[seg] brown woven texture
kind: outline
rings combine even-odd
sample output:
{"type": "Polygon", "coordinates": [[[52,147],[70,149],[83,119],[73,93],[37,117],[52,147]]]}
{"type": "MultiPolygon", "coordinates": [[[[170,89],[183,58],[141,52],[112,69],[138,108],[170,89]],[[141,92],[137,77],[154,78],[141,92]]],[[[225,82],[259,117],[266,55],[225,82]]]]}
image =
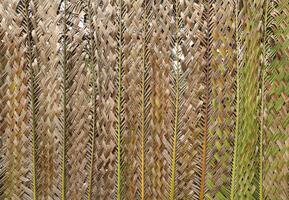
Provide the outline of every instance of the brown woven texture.
{"type": "Polygon", "coordinates": [[[94,199],[159,200],[248,200],[289,200],[289,4],[287,0],[0,0],[0,200],[90,200],[94,199]]]}

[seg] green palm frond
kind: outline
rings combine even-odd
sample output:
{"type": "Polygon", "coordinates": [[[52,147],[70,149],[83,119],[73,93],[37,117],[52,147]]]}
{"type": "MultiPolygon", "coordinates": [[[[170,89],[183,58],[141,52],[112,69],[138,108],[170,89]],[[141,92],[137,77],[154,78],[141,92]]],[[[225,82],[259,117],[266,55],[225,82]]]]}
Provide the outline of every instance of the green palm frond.
{"type": "Polygon", "coordinates": [[[96,50],[97,39],[94,35],[94,31],[95,27],[93,23],[94,10],[94,6],[90,0],[83,1],[83,6],[85,10],[85,13],[87,17],[87,38],[88,42],[87,53],[88,57],[87,66],[88,64],[91,71],[91,86],[92,90],[91,95],[91,108],[90,110],[92,118],[90,125],[89,149],[88,152],[89,158],[88,169],[89,171],[88,180],[87,199],[90,200],[92,199],[92,191],[95,186],[94,179],[93,181],[93,176],[95,176],[95,171],[94,167],[95,161],[95,151],[96,147],[95,146],[97,134],[99,134],[99,130],[97,126],[97,122],[99,113],[97,113],[97,107],[99,91],[99,88],[97,84],[99,84],[99,69],[96,62],[96,54],[95,50],[96,50]]]}
{"type": "Polygon", "coordinates": [[[143,9],[142,24],[142,33],[141,31],[142,37],[141,44],[142,50],[142,71],[140,72],[141,76],[141,80],[140,84],[141,92],[140,108],[141,116],[139,119],[139,147],[141,154],[139,157],[139,168],[140,173],[139,184],[140,199],[144,200],[146,195],[147,177],[147,165],[146,167],[147,159],[147,146],[148,136],[150,132],[150,120],[151,122],[150,108],[151,84],[150,86],[151,76],[151,67],[149,64],[150,53],[149,48],[150,34],[151,28],[149,24],[151,17],[151,7],[152,1],[150,0],[146,0],[139,9],[143,9]]]}
{"type": "Polygon", "coordinates": [[[259,163],[253,158],[258,157],[259,143],[259,136],[258,132],[260,125],[258,121],[258,111],[259,97],[258,93],[259,83],[258,75],[260,70],[261,62],[260,56],[262,51],[260,46],[262,37],[260,23],[263,13],[261,12],[254,11],[254,9],[258,9],[258,11],[263,10],[263,5],[262,1],[256,2],[242,2],[240,9],[242,13],[246,13],[248,16],[252,16],[249,22],[246,18],[242,22],[242,33],[240,37],[243,44],[241,44],[245,52],[239,65],[240,93],[239,121],[240,119],[238,134],[237,132],[238,143],[234,150],[236,152],[235,169],[235,176],[233,181],[232,179],[232,184],[236,184],[234,195],[230,198],[259,198],[260,193],[259,188],[259,163]],[[252,10],[252,3],[255,7],[252,10]],[[249,146],[254,147],[248,149],[249,146]],[[248,87],[247,83],[251,85],[248,87]]]}
{"type": "Polygon", "coordinates": [[[277,197],[280,199],[288,199],[288,161],[287,157],[288,153],[288,129],[289,125],[288,120],[288,103],[286,100],[288,97],[288,49],[288,35],[289,31],[288,26],[288,19],[289,11],[288,2],[280,0],[277,1],[270,1],[268,2],[267,37],[267,43],[265,43],[265,51],[266,55],[265,60],[267,68],[266,71],[264,94],[264,142],[263,154],[264,159],[271,163],[270,165],[264,162],[263,178],[264,198],[269,199],[273,199],[277,197]]]}
{"type": "Polygon", "coordinates": [[[83,36],[83,31],[80,30],[79,25],[79,12],[80,12],[78,3],[71,1],[65,0],[59,3],[60,21],[60,26],[62,31],[58,38],[63,47],[59,49],[61,57],[58,64],[62,75],[60,88],[62,92],[61,112],[59,129],[61,133],[61,142],[62,146],[61,155],[61,165],[60,167],[62,171],[61,178],[61,199],[69,198],[70,195],[75,196],[77,195],[68,193],[67,186],[72,187],[73,191],[82,192],[78,190],[77,184],[74,176],[79,177],[74,173],[80,170],[75,163],[81,162],[77,158],[79,155],[82,161],[84,156],[80,156],[81,152],[77,151],[76,146],[79,148],[87,146],[81,136],[82,131],[88,132],[87,124],[86,124],[77,118],[85,118],[88,111],[87,107],[82,107],[83,103],[87,103],[88,94],[82,88],[88,85],[88,81],[83,81],[85,76],[86,70],[82,61],[83,44],[79,41],[83,36]],[[76,188],[73,188],[73,184],[75,184],[76,188]],[[74,144],[76,140],[78,143],[74,144]]]}
{"type": "Polygon", "coordinates": [[[116,197],[118,200],[123,199],[124,188],[123,185],[123,172],[124,168],[123,153],[124,152],[122,148],[125,127],[124,108],[125,100],[123,96],[124,89],[123,82],[124,70],[123,66],[124,58],[123,56],[124,52],[124,39],[125,27],[123,21],[126,12],[125,3],[121,0],[116,1],[117,7],[117,18],[116,16],[117,28],[118,28],[116,40],[117,40],[117,61],[116,78],[117,82],[116,86],[117,90],[116,99],[116,133],[117,155],[117,192],[116,197]]]}
{"type": "Polygon", "coordinates": [[[260,89],[261,87],[260,96],[260,134],[259,139],[260,143],[259,158],[259,198],[260,200],[264,199],[263,181],[264,177],[264,172],[263,167],[264,159],[263,161],[264,155],[264,132],[265,104],[265,81],[267,77],[268,64],[270,59],[269,48],[269,44],[271,33],[270,28],[271,30],[271,21],[272,19],[269,14],[271,10],[272,4],[271,6],[271,2],[266,0],[264,3],[264,28],[263,33],[264,31],[263,38],[263,50],[262,54],[263,58],[263,65],[261,69],[261,83],[260,89]]]}
{"type": "Polygon", "coordinates": [[[32,35],[35,34],[35,27],[33,27],[33,24],[37,23],[37,15],[36,17],[38,6],[37,1],[33,2],[33,4],[28,0],[26,1],[20,1],[17,6],[18,7],[17,11],[22,14],[23,20],[23,30],[26,36],[26,47],[27,51],[25,52],[26,56],[27,73],[29,78],[29,83],[28,96],[29,106],[28,111],[30,116],[29,125],[31,133],[31,137],[32,155],[32,176],[33,184],[32,182],[33,199],[37,199],[38,193],[37,189],[38,187],[37,181],[38,182],[37,178],[39,175],[37,171],[39,162],[39,153],[37,144],[39,143],[39,134],[38,123],[37,119],[39,114],[39,100],[38,102],[40,92],[39,83],[39,79],[40,71],[39,66],[37,63],[37,51],[34,46],[36,46],[35,42],[37,35],[32,35]],[[34,15],[32,19],[30,15],[34,15]]]}
{"type": "Polygon", "coordinates": [[[182,70],[180,64],[180,50],[179,46],[180,40],[180,28],[179,10],[179,6],[177,2],[173,2],[174,14],[175,29],[174,33],[175,33],[173,40],[173,51],[172,66],[171,73],[172,79],[171,81],[173,86],[171,90],[172,98],[172,117],[173,121],[172,126],[172,130],[173,132],[171,145],[172,143],[171,157],[172,155],[171,166],[170,189],[170,193],[169,198],[174,200],[175,196],[175,192],[176,172],[176,167],[177,157],[179,145],[179,137],[181,136],[180,129],[181,122],[180,119],[180,107],[182,99],[181,97],[183,92],[182,87],[184,87],[181,80],[182,70]]]}

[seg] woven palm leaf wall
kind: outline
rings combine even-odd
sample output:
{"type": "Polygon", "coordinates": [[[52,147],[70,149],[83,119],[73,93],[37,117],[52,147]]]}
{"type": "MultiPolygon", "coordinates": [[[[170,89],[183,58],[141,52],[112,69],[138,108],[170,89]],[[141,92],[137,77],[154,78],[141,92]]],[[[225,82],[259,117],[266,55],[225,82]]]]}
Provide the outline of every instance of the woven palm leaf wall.
{"type": "Polygon", "coordinates": [[[289,0],[0,0],[0,200],[67,200],[96,199],[185,200],[189,199],[240,200],[289,200],[289,0]]]}

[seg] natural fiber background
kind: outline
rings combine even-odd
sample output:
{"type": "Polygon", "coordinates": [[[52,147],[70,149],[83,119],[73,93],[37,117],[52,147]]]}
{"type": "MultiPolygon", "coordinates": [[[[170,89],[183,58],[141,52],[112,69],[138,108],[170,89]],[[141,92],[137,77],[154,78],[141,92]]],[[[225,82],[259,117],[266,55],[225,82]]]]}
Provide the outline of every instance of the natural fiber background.
{"type": "Polygon", "coordinates": [[[64,200],[99,199],[184,200],[188,199],[245,200],[289,200],[289,4],[288,0],[0,0],[0,200],[64,200]]]}

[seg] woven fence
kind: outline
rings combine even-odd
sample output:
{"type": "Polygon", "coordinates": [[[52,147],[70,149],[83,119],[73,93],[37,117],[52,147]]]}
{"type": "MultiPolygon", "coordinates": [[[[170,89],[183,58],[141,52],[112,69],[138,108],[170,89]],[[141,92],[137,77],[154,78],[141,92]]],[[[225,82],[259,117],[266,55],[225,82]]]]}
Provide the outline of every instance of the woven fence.
{"type": "Polygon", "coordinates": [[[79,200],[83,199],[170,200],[214,200],[289,200],[289,4],[288,0],[0,0],[0,200],[79,200]]]}

